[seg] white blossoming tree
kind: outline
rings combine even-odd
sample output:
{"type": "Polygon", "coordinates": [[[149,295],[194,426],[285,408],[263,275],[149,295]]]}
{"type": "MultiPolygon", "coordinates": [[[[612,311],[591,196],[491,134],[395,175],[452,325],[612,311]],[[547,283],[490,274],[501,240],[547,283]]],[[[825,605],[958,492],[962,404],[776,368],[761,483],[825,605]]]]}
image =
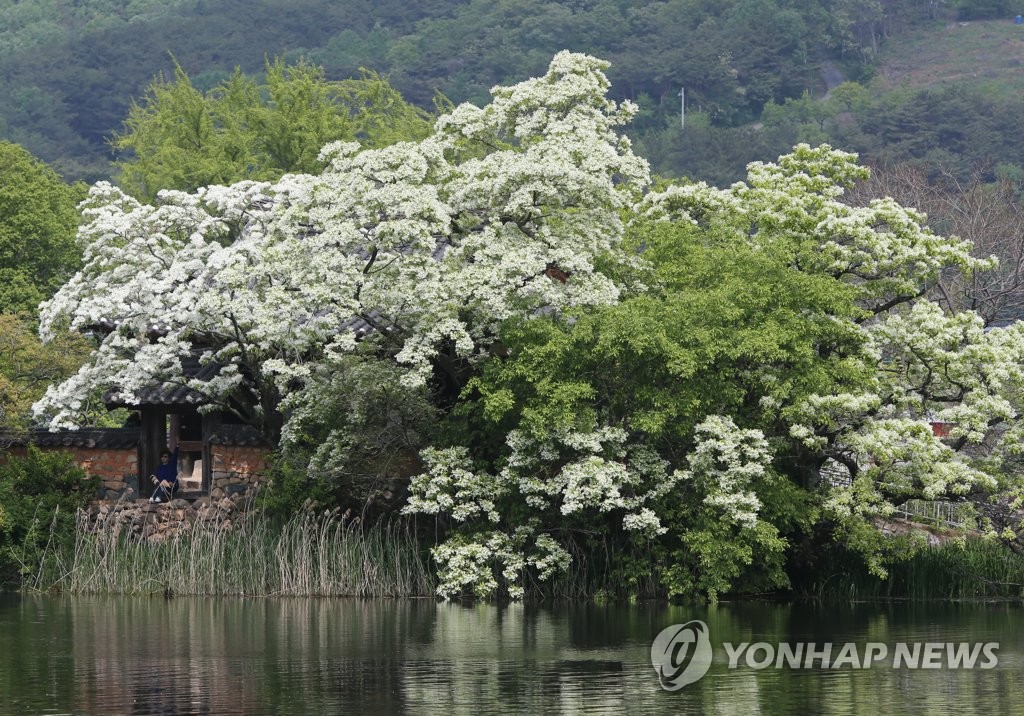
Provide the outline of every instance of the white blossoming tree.
{"type": "Polygon", "coordinates": [[[478,576],[509,569],[508,552],[493,545],[520,545],[510,579],[533,560],[549,560],[555,552],[531,539],[555,537],[568,555],[614,552],[621,585],[656,576],[668,593],[716,595],[731,588],[770,589],[786,585],[785,558],[794,541],[825,530],[864,555],[870,567],[883,575],[887,546],[875,524],[908,498],[964,499],[1020,484],[1006,460],[1020,450],[1019,426],[1024,329],[988,329],[973,312],[948,314],[926,298],[945,268],[982,272],[993,262],[971,258],[969,243],[931,233],[923,216],[886,198],[857,207],[843,202],[844,189],[867,174],[849,153],[801,146],[775,164],[753,164],[747,181],[722,190],[691,183],[648,194],[638,206],[626,246],[642,256],[643,266],[622,268],[616,275],[626,290],[618,304],[581,308],[570,324],[521,320],[502,334],[511,358],[486,365],[464,410],[476,425],[493,425],[495,439],[430,454],[427,473],[416,479],[410,511],[447,513],[461,526],[457,537],[435,551],[449,594],[468,587],[487,592],[494,586],[478,576]],[[825,464],[841,465],[846,479],[825,479],[825,464]],[[952,424],[949,436],[934,433],[931,421],[952,424]]]}
{"type": "MultiPolygon", "coordinates": [[[[971,243],[931,233],[924,216],[883,197],[860,207],[843,203],[843,193],[852,181],[867,176],[851,154],[803,145],[775,164],[751,164],[748,181],[720,191],[700,184],[676,187],[645,197],[642,212],[651,220],[689,223],[705,245],[711,240],[771,254],[819,294],[813,304],[803,307],[804,319],[826,330],[816,336],[806,331],[808,352],[789,352],[745,367],[746,401],[758,405],[751,418],[775,438],[774,464],[804,488],[823,496],[823,517],[838,522],[840,536],[867,554],[870,567],[884,575],[884,545],[872,520],[892,515],[907,498],[958,499],[993,491],[998,484],[1014,493],[1019,489],[1006,460],[1019,452],[1024,331],[1019,324],[986,331],[981,317],[970,311],[948,313],[927,298],[945,269],[954,268],[968,275],[992,268],[996,260],[971,258],[971,243]],[[844,467],[847,479],[828,485],[820,471],[828,459],[844,467]],[[932,423],[951,426],[948,435],[933,430],[932,423]]],[[[786,285],[766,276],[758,282],[766,291],[786,290],[786,285]]],[[[763,319],[777,321],[777,310],[763,319]]]]}
{"type": "Polygon", "coordinates": [[[608,85],[600,60],[565,52],[555,57],[546,75],[508,88],[495,88],[493,102],[482,108],[464,104],[439,119],[430,138],[374,150],[340,142],[323,148],[327,169],[319,175],[288,175],[276,183],[244,182],[227,187],[210,186],[191,193],[163,191],[154,206],[141,204],[107,183],[96,184],[83,206],[83,268],[42,308],[43,337],[61,330],[107,330],[89,362],[72,379],[53,387],[35,408],[54,427],[76,426],[89,394],[114,389],[125,403],[153,383],[181,383],[203,394],[210,405],[236,411],[275,441],[288,432],[288,414],[309,414],[319,386],[354,352],[402,366],[401,383],[413,390],[435,377],[442,393],[457,396],[472,366],[498,342],[501,322],[515,316],[614,302],[620,289],[596,264],[616,249],[624,233],[620,214],[647,180],[646,163],[631,154],[628,141],[615,133],[635,109],[604,98],[608,85]],[[192,359],[221,366],[213,378],[199,379],[182,368],[192,359]]]}

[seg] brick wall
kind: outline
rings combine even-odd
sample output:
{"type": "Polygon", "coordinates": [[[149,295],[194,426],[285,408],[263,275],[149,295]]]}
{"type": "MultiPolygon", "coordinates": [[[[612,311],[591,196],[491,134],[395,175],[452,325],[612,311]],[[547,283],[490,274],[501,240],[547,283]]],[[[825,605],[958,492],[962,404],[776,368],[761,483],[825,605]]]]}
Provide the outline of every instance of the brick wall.
{"type": "Polygon", "coordinates": [[[210,445],[212,463],[211,482],[211,497],[216,498],[246,493],[252,488],[258,486],[268,471],[268,459],[271,451],[265,447],[210,445]]]}
{"type": "MultiPolygon", "coordinates": [[[[101,483],[98,498],[104,500],[116,500],[122,497],[136,498],[140,495],[138,473],[138,448],[105,448],[69,446],[44,446],[37,447],[44,451],[60,451],[71,455],[75,462],[89,474],[99,476],[101,483]]],[[[249,446],[228,446],[216,444],[210,446],[212,462],[210,495],[214,498],[241,496],[260,484],[268,472],[268,459],[271,453],[270,448],[249,446]]],[[[0,455],[25,456],[26,447],[11,447],[0,455]]]]}
{"type": "Polygon", "coordinates": [[[118,499],[130,488],[134,495],[138,495],[138,454],[136,449],[103,449],[73,448],[69,450],[77,463],[89,474],[100,476],[101,482],[101,497],[105,499],[118,499]]]}
{"type": "MultiPolygon", "coordinates": [[[[138,472],[137,449],[120,449],[53,446],[38,446],[39,450],[47,452],[59,451],[71,455],[75,462],[89,474],[98,476],[101,481],[99,499],[117,499],[125,494],[129,488],[134,496],[138,496],[138,472]]],[[[6,451],[9,455],[23,457],[28,449],[24,447],[13,447],[6,451]]]]}

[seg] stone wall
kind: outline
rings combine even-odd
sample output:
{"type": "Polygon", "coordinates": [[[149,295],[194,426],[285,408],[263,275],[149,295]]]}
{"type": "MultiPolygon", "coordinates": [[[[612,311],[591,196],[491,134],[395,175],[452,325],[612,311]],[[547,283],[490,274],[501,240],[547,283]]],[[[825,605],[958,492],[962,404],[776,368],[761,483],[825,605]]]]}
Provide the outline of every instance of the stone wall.
{"type": "Polygon", "coordinates": [[[86,448],[75,448],[69,451],[77,463],[89,474],[99,476],[101,480],[101,497],[107,499],[116,499],[124,495],[137,495],[139,491],[138,474],[138,450],[93,450],[86,448]]]}
{"type": "Polygon", "coordinates": [[[168,503],[156,504],[143,500],[127,499],[94,501],[85,511],[82,526],[86,532],[106,532],[111,531],[115,534],[129,533],[136,538],[149,541],[159,541],[169,538],[183,530],[204,529],[231,530],[251,505],[252,496],[239,495],[232,498],[226,497],[216,500],[207,496],[195,500],[175,499],[168,503]]]}
{"type": "Polygon", "coordinates": [[[217,499],[247,494],[254,488],[258,487],[268,472],[269,449],[264,447],[211,445],[210,449],[212,462],[211,483],[211,497],[217,499]]]}
{"type": "MultiPolygon", "coordinates": [[[[211,463],[211,489],[209,495],[193,499],[176,498],[167,503],[155,504],[143,499],[135,499],[137,491],[106,491],[105,498],[92,503],[86,512],[86,530],[91,531],[111,530],[119,534],[126,531],[140,539],[157,541],[169,538],[183,530],[202,528],[224,530],[232,529],[239,518],[248,511],[259,488],[267,473],[270,450],[264,447],[244,446],[230,446],[215,444],[210,446],[211,463]]],[[[120,469],[109,456],[90,463],[105,469],[120,469]]],[[[104,479],[104,485],[116,486],[116,481],[104,479]]]]}

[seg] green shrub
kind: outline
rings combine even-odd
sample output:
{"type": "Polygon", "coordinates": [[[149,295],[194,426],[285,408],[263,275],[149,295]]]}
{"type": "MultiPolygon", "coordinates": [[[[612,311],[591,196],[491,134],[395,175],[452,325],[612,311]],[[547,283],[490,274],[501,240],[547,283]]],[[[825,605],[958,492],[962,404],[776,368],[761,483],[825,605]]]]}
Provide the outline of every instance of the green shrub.
{"type": "Polygon", "coordinates": [[[309,507],[333,507],[335,501],[329,485],[322,480],[318,480],[310,476],[306,460],[301,457],[284,455],[276,451],[271,461],[268,479],[259,493],[258,506],[273,520],[280,523],[286,522],[297,513],[309,507]]]}
{"type": "Polygon", "coordinates": [[[0,586],[14,586],[32,578],[42,566],[48,553],[52,553],[57,547],[74,543],[76,510],[84,505],[94,496],[98,486],[98,478],[89,478],[68,454],[44,452],[30,446],[25,457],[10,456],[0,467],[0,586]]]}

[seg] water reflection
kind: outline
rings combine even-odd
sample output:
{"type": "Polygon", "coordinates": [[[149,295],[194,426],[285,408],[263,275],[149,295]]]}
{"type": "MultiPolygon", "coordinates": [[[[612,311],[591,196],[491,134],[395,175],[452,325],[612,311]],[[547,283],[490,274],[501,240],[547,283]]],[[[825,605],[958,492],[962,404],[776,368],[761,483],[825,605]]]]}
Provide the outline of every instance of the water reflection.
{"type": "Polygon", "coordinates": [[[501,713],[909,714],[1024,713],[1024,696],[1014,690],[1024,663],[1024,611],[1017,605],[858,605],[825,608],[805,605],[733,604],[712,609],[660,606],[616,607],[581,606],[552,608],[445,605],[428,600],[199,599],[54,597],[1,595],[0,604],[0,711],[7,713],[65,712],[105,714],[336,713],[443,713],[447,715],[501,713]],[[722,643],[765,642],[906,642],[1000,642],[998,668],[990,670],[893,670],[889,662],[867,669],[754,670],[744,666],[730,670],[722,643]],[[716,657],[707,676],[675,693],[663,692],[650,662],[650,642],[663,627],[695,619],[708,622],[716,657]]]}

